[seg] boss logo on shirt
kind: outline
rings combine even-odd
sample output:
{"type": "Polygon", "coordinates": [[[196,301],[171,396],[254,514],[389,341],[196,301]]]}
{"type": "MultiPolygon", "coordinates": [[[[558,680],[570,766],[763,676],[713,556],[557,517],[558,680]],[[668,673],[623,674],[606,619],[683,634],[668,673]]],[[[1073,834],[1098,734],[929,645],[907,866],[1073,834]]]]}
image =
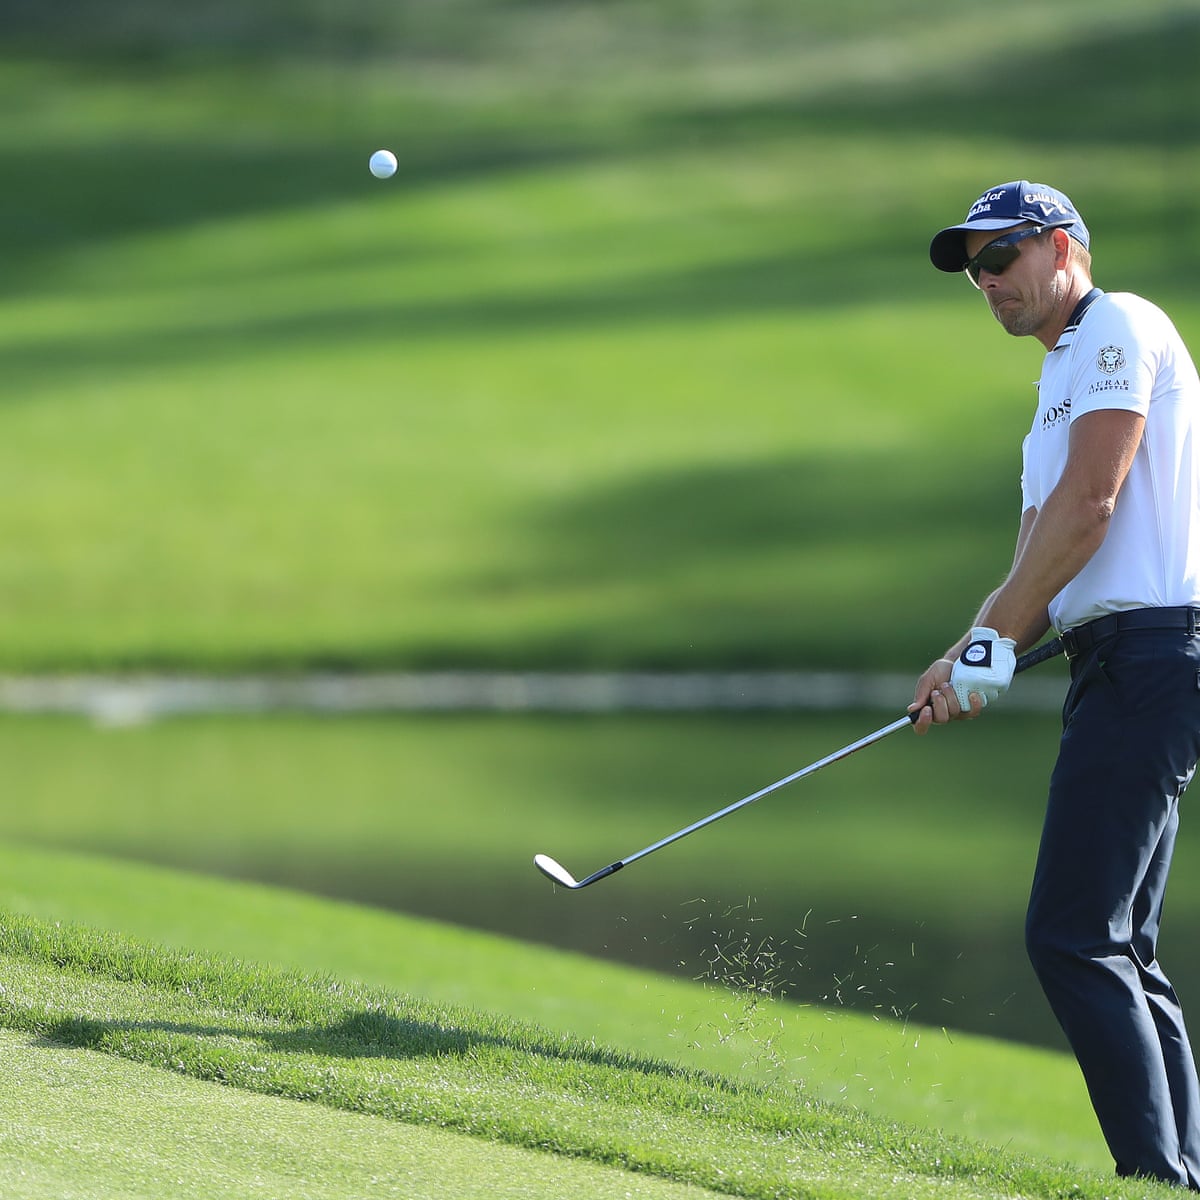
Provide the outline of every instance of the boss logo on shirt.
{"type": "Polygon", "coordinates": [[[1123,348],[1113,345],[1109,345],[1100,349],[1097,356],[1097,367],[1103,374],[1111,376],[1124,369],[1127,366],[1123,348]]]}
{"type": "Polygon", "coordinates": [[[1047,429],[1070,420],[1071,398],[1066,398],[1059,404],[1050,406],[1043,412],[1042,429],[1047,429]]]}

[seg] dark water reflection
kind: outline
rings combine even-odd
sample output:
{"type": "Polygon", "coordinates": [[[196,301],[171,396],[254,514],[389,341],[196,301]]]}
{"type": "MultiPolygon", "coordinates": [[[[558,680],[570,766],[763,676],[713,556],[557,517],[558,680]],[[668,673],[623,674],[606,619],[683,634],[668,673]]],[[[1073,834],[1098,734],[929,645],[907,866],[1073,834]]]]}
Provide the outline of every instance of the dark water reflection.
{"type": "MultiPolygon", "coordinates": [[[[256,720],[181,720],[114,732],[60,721],[0,722],[0,756],[6,793],[23,798],[4,812],[4,836],[307,890],[696,979],[767,990],[787,998],[1059,1048],[1064,1045],[1024,955],[1022,917],[1056,740],[1055,721],[1040,714],[973,723],[942,739],[898,737],[578,893],[557,889],[532,867],[533,851],[560,852],[567,867],[583,875],[852,740],[881,721],[877,712],[767,716],[491,717],[323,720],[284,715],[256,720]]],[[[1192,818],[1188,796],[1164,925],[1162,959],[1187,1008],[1200,1006],[1200,965],[1189,944],[1200,919],[1200,826],[1192,818]]]]}
{"type": "MultiPolygon", "coordinates": [[[[689,895],[670,886],[657,887],[644,869],[636,882],[633,869],[575,894],[556,889],[530,868],[532,884],[491,877],[464,864],[460,872],[409,866],[402,876],[359,874],[353,882],[354,899],[419,915],[693,979],[768,992],[796,1002],[845,1007],[861,1012],[1062,1049],[1066,1047],[1025,958],[1019,923],[931,923],[905,915],[838,904],[824,908],[715,888],[689,895]]],[[[266,871],[278,882],[345,897],[345,880],[290,877],[290,871],[266,871]]]]}

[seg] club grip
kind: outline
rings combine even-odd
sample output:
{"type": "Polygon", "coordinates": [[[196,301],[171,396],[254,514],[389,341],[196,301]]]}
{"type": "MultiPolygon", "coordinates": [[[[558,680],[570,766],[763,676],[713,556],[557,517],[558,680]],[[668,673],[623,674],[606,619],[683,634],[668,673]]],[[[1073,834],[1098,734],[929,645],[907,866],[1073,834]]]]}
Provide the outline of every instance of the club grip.
{"type": "Polygon", "coordinates": [[[1017,659],[1014,674],[1018,674],[1062,653],[1064,649],[1061,638],[1055,637],[1031,650],[1017,659]]]}

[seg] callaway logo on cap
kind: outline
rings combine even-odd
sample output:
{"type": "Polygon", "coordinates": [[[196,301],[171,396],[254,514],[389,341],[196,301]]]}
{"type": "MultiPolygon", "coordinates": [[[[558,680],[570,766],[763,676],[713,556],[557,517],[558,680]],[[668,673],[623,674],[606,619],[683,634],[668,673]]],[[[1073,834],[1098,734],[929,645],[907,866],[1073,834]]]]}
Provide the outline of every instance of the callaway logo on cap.
{"type": "Polygon", "coordinates": [[[1026,223],[1047,228],[1062,227],[1086,249],[1090,247],[1090,234],[1079,213],[1065,194],[1049,186],[1022,180],[1007,183],[988,189],[971,205],[964,222],[939,231],[930,244],[930,257],[935,267],[946,272],[961,272],[968,260],[965,245],[965,233],[971,230],[1002,230],[1026,223]]]}

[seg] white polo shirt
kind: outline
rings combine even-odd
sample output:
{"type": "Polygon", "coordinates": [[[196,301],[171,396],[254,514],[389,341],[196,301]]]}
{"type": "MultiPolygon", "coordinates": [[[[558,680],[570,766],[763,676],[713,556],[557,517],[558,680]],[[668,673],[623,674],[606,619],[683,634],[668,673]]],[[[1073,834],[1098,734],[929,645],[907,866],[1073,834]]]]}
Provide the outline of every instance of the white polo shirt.
{"type": "Polygon", "coordinates": [[[1060,478],[1066,464],[1070,422],[1098,409],[1119,409],[1141,413],[1146,419],[1144,431],[1101,547],[1080,572],[1051,602],[1048,616],[1059,632],[1113,611],[1142,607],[1200,605],[1200,377],[1173,323],[1156,305],[1129,293],[1100,295],[1086,310],[1077,326],[1069,326],[1043,363],[1036,417],[1023,446],[1022,507],[1040,509],[1060,478]]]}

